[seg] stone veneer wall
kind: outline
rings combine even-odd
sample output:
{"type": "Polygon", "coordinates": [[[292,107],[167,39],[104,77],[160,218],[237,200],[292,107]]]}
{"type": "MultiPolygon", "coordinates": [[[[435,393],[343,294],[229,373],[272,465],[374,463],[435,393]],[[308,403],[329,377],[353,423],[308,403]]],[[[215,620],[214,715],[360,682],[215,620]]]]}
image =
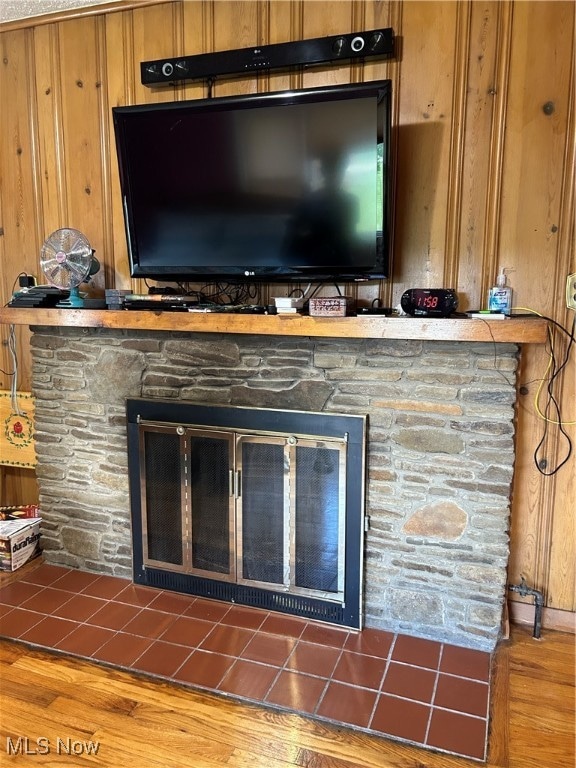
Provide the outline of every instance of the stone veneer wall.
{"type": "Polygon", "coordinates": [[[35,328],[32,339],[37,451],[44,551],[47,561],[114,575],[131,576],[131,547],[124,402],[127,396],[182,399],[203,403],[362,414],[369,414],[366,511],[370,518],[365,557],[365,625],[482,649],[492,649],[498,639],[506,584],[510,487],[513,473],[513,424],[518,347],[511,344],[301,338],[61,328],[35,328]]]}

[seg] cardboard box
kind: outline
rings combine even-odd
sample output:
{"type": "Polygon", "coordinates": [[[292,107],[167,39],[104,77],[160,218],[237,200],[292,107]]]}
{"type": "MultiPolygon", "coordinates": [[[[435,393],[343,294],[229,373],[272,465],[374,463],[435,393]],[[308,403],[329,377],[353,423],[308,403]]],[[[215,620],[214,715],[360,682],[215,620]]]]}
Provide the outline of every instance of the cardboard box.
{"type": "Polygon", "coordinates": [[[15,571],[40,553],[40,528],[41,518],[30,518],[22,520],[6,520],[0,521],[0,571],[15,571]]]}

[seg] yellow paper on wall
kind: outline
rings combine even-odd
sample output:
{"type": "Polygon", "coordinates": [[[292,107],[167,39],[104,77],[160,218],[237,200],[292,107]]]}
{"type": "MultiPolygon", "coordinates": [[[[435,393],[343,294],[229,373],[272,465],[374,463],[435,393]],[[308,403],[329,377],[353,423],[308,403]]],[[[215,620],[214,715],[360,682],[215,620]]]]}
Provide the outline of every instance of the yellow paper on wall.
{"type": "Polygon", "coordinates": [[[18,409],[13,408],[12,395],[10,391],[0,390],[0,465],[5,465],[19,467],[34,468],[37,462],[35,450],[34,435],[34,400],[31,393],[21,392],[16,393],[18,409]]]}

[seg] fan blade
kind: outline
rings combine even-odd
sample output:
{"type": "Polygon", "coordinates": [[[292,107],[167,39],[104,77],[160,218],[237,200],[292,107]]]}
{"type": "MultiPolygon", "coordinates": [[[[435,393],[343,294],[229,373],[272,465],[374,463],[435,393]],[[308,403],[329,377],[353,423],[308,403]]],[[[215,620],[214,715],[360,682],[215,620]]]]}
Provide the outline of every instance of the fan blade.
{"type": "Polygon", "coordinates": [[[72,253],[67,256],[66,260],[63,264],[64,267],[69,270],[71,278],[75,284],[78,284],[85,281],[88,276],[90,268],[90,262],[86,263],[86,259],[80,260],[82,255],[72,253]]]}
{"type": "Polygon", "coordinates": [[[70,288],[70,272],[63,265],[56,262],[49,264],[44,264],[43,267],[44,272],[50,284],[60,288],[70,288]]]}

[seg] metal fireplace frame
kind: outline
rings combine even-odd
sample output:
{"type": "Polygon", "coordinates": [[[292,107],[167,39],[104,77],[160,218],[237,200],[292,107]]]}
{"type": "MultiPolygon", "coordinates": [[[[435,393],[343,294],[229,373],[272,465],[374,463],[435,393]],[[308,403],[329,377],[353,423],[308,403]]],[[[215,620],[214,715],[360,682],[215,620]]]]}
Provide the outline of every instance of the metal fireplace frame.
{"type": "Polygon", "coordinates": [[[357,629],[362,628],[365,512],[365,461],[367,417],[363,415],[338,414],[326,412],[283,411],[273,409],[207,405],[188,401],[138,398],[129,398],[126,403],[130,496],[133,555],[133,579],[135,583],[299,616],[357,629]],[[346,482],[343,491],[344,515],[343,576],[337,597],[319,595],[306,590],[288,591],[240,581],[233,582],[216,577],[191,572],[186,568],[151,561],[147,552],[145,522],[145,501],[141,485],[143,460],[141,439],[142,425],[155,425],[160,429],[187,431],[233,431],[250,436],[278,437],[314,440],[342,441],[345,446],[343,458],[346,482]]]}

